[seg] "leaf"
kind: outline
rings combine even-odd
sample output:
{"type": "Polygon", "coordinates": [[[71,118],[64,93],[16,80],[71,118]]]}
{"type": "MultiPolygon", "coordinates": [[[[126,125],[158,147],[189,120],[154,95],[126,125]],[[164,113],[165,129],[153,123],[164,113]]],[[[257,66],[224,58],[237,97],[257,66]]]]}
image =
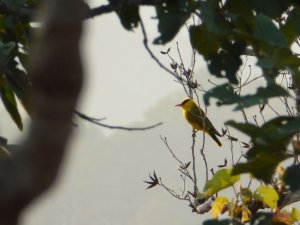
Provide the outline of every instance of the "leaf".
{"type": "Polygon", "coordinates": [[[296,191],[300,189],[300,181],[299,177],[300,171],[300,165],[294,165],[287,168],[284,176],[284,180],[285,184],[289,186],[289,188],[292,192],[296,191]]]}
{"type": "Polygon", "coordinates": [[[10,61],[12,57],[11,54],[11,53],[15,47],[15,43],[14,42],[2,43],[0,40],[0,60],[1,66],[5,66],[9,63],[9,59],[10,61]]]}
{"type": "Polygon", "coordinates": [[[260,148],[256,150],[248,150],[247,157],[255,156],[255,153],[263,147],[262,151],[268,152],[273,153],[271,152],[277,151],[286,152],[286,147],[290,142],[291,137],[296,133],[300,131],[300,118],[296,117],[281,116],[270,120],[265,123],[262,127],[258,127],[253,124],[249,124],[237,123],[234,121],[230,121],[226,122],[226,124],[235,128],[250,136],[251,140],[254,145],[252,149],[260,148]]]}
{"type": "Polygon", "coordinates": [[[117,8],[116,12],[119,18],[122,25],[125,29],[130,31],[138,25],[139,21],[139,6],[136,4],[123,0],[109,0],[109,1],[111,5],[116,7],[117,8]]]}
{"type": "Polygon", "coordinates": [[[261,152],[261,153],[250,159],[248,159],[246,163],[240,163],[234,166],[233,168],[232,175],[236,175],[244,173],[250,173],[256,178],[265,182],[266,183],[270,183],[272,179],[272,177],[276,168],[279,163],[287,158],[285,155],[273,153],[274,154],[263,152],[261,152]]]}
{"type": "Polygon", "coordinates": [[[258,88],[256,93],[252,95],[248,95],[240,96],[235,94],[233,89],[231,85],[227,84],[227,83],[216,87],[212,89],[205,93],[204,98],[205,105],[209,105],[209,101],[211,97],[218,99],[217,105],[238,104],[234,109],[235,111],[247,108],[252,106],[266,103],[270,98],[282,96],[289,96],[287,90],[273,82],[270,82],[266,87],[262,87],[258,88]]]}
{"type": "Polygon", "coordinates": [[[250,218],[251,214],[251,211],[244,205],[243,204],[242,211],[242,215],[241,222],[245,224],[245,223],[249,222],[249,221],[251,217],[250,218]]]}
{"type": "Polygon", "coordinates": [[[289,5],[292,1],[288,0],[263,0],[265,1],[257,0],[250,0],[251,7],[258,13],[262,13],[272,18],[276,18],[280,16],[284,11],[286,11],[289,5]]]}
{"type": "Polygon", "coordinates": [[[261,186],[257,188],[254,194],[254,197],[259,200],[263,202],[265,204],[272,209],[273,209],[277,207],[277,203],[279,199],[279,196],[277,192],[272,186],[268,185],[269,186],[261,186]]]}
{"type": "Polygon", "coordinates": [[[201,10],[201,18],[203,22],[208,29],[210,31],[221,36],[222,36],[226,37],[229,31],[229,25],[223,15],[222,11],[220,7],[219,0],[209,0],[211,1],[206,1],[202,2],[200,6],[201,10]]]}
{"type": "Polygon", "coordinates": [[[229,81],[229,82],[233,84],[237,84],[238,82],[236,75],[236,74],[238,70],[242,64],[241,56],[244,52],[246,48],[246,46],[245,42],[241,41],[233,41],[225,40],[221,45],[217,53],[213,55],[209,58],[207,60],[209,72],[218,77],[224,78],[226,77],[229,81]]]}
{"type": "Polygon", "coordinates": [[[156,6],[156,11],[158,22],[158,30],[160,34],[161,35],[154,40],[154,44],[164,44],[172,40],[178,32],[182,26],[190,16],[193,11],[195,7],[195,2],[191,0],[168,0],[163,2],[163,4],[156,6]]]}
{"type": "Polygon", "coordinates": [[[11,68],[11,71],[6,73],[6,79],[8,87],[14,92],[29,115],[31,115],[30,93],[29,88],[30,90],[29,76],[22,71],[17,68],[11,68]]]}
{"type": "Polygon", "coordinates": [[[149,189],[152,188],[157,185],[159,184],[159,180],[156,175],[155,170],[153,173],[153,176],[149,175],[151,181],[143,181],[148,184],[150,185],[145,189],[149,189]]]}
{"type": "Polygon", "coordinates": [[[280,28],[283,34],[288,41],[289,44],[292,44],[296,38],[300,35],[300,16],[298,12],[297,14],[297,8],[296,10],[295,8],[290,11],[285,24],[280,28]]]}
{"type": "Polygon", "coordinates": [[[227,124],[243,132],[251,137],[251,141],[253,145],[245,155],[247,162],[245,163],[240,163],[234,166],[233,170],[233,174],[250,173],[255,177],[265,182],[266,183],[270,183],[273,175],[279,163],[288,158],[289,156],[287,153],[287,147],[293,135],[300,130],[300,119],[295,117],[278,117],[267,122],[261,127],[257,127],[253,124],[247,124],[237,123],[233,121],[226,122],[227,124]]]}
{"type": "Polygon", "coordinates": [[[15,46],[15,43],[13,42],[2,43],[0,40],[0,55],[2,56],[6,56],[10,55],[11,52],[15,46]]]}
{"type": "Polygon", "coordinates": [[[9,7],[16,8],[17,8],[25,4],[25,0],[3,0],[3,3],[9,7]]]}
{"type": "Polygon", "coordinates": [[[229,169],[221,169],[215,173],[212,179],[208,180],[204,188],[206,195],[211,195],[216,193],[230,186],[231,186],[240,179],[240,176],[239,175],[233,176],[231,174],[232,170],[231,168],[229,169]]]}
{"type": "Polygon", "coordinates": [[[196,49],[198,53],[202,54],[205,59],[209,60],[210,58],[213,54],[217,54],[219,48],[221,44],[221,41],[220,41],[218,36],[210,31],[205,27],[206,26],[202,24],[198,26],[192,26],[191,25],[189,35],[190,33],[190,39],[192,46],[196,49]]]}
{"type": "Polygon", "coordinates": [[[255,17],[255,25],[254,36],[259,39],[271,45],[273,45],[283,47],[287,47],[287,41],[284,36],[272,21],[270,18],[262,14],[260,14],[255,17]]]}
{"type": "Polygon", "coordinates": [[[298,209],[293,207],[291,211],[291,217],[294,222],[296,222],[300,220],[300,213],[298,209]]]}
{"type": "Polygon", "coordinates": [[[252,95],[248,95],[242,96],[240,98],[239,103],[234,109],[235,111],[250,107],[255,105],[262,104],[266,103],[268,99],[275,97],[286,96],[286,97],[290,95],[289,94],[286,89],[272,82],[273,83],[269,83],[266,87],[262,87],[258,88],[256,94],[252,95]]]}
{"type": "Polygon", "coordinates": [[[121,22],[121,23],[125,29],[131,31],[132,29],[137,27],[139,22],[139,7],[134,5],[133,6],[127,7],[122,8],[122,10],[117,11],[117,13],[121,22]]]}
{"type": "Polygon", "coordinates": [[[196,200],[199,201],[206,200],[207,196],[206,194],[202,192],[198,192],[196,196],[196,200]]]}
{"type": "Polygon", "coordinates": [[[211,89],[205,93],[203,98],[204,100],[205,105],[209,105],[210,104],[209,101],[211,97],[215,98],[219,100],[217,103],[218,105],[227,104],[231,104],[237,101],[238,99],[231,84],[226,83],[224,84],[223,84],[211,89]]]}
{"type": "Polygon", "coordinates": [[[22,120],[17,107],[17,103],[15,99],[14,93],[8,87],[5,80],[6,79],[0,78],[0,93],[2,101],[7,111],[10,115],[13,120],[19,129],[22,130],[23,128],[22,120]]]}
{"type": "Polygon", "coordinates": [[[218,196],[212,204],[212,210],[211,208],[212,217],[213,219],[217,219],[219,214],[223,211],[224,207],[227,205],[228,201],[228,199],[227,198],[222,196],[218,196]]]}

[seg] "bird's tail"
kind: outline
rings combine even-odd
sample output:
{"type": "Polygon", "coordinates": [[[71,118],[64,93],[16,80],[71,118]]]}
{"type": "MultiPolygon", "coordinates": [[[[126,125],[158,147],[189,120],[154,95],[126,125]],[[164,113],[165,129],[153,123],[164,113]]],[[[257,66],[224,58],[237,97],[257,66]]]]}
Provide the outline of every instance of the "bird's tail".
{"type": "Polygon", "coordinates": [[[218,145],[220,148],[222,145],[222,144],[214,133],[210,132],[208,132],[209,134],[212,138],[218,145]]]}

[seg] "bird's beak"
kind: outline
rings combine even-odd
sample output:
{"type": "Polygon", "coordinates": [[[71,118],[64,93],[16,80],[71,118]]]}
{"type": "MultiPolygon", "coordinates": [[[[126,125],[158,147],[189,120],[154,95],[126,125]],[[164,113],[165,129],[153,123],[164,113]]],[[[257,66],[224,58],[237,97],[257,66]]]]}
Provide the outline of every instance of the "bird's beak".
{"type": "Polygon", "coordinates": [[[175,107],[181,107],[181,104],[176,104],[175,107]]]}

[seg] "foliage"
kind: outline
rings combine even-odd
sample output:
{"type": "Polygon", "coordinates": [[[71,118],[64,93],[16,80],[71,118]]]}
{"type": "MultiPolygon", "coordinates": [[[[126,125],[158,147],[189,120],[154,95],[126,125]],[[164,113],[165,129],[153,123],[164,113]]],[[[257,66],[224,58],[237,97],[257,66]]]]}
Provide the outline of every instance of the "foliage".
{"type": "MultiPolygon", "coordinates": [[[[178,158],[168,144],[167,139],[162,139],[167,148],[179,165],[179,171],[185,187],[190,181],[193,190],[186,189],[179,194],[164,184],[161,178],[154,172],[147,183],[148,189],[161,186],[177,199],[187,201],[194,212],[202,214],[212,210],[213,218],[217,218],[220,213],[228,213],[229,219],[217,221],[206,221],[205,224],[238,224],[248,222],[252,224],[292,224],[299,220],[299,213],[296,208],[289,212],[282,210],[286,203],[294,201],[286,198],[300,190],[298,175],[300,170],[298,166],[300,122],[298,115],[300,110],[300,65],[299,54],[294,50],[300,47],[300,4],[294,0],[208,0],[204,1],[188,0],[141,1],[109,0],[109,5],[105,8],[115,12],[125,30],[133,30],[140,25],[145,33],[139,10],[143,4],[154,6],[160,35],[153,42],[157,44],[166,44],[174,38],[181,28],[187,25],[192,49],[203,57],[211,74],[217,79],[222,78],[222,83],[216,85],[207,92],[195,78],[195,64],[188,66],[174,60],[169,50],[161,52],[171,60],[171,70],[162,67],[174,76],[181,85],[189,98],[194,98],[199,102],[199,93],[203,92],[205,105],[209,105],[211,98],[216,98],[218,106],[235,105],[234,110],[242,113],[245,122],[228,121],[221,135],[227,138],[233,159],[233,144],[237,143],[248,151],[244,154],[243,150],[238,160],[232,160],[231,165],[226,162],[209,178],[208,167],[205,155],[205,137],[200,151],[205,167],[206,174],[203,192],[197,182],[195,151],[196,133],[192,134],[191,161],[185,162],[178,158]],[[245,79],[241,79],[245,62],[246,54],[256,58],[256,66],[262,70],[261,76],[253,78],[251,74],[245,79]],[[263,115],[264,107],[270,107],[270,99],[280,99],[287,112],[286,114],[275,113],[275,118],[264,119],[263,115]],[[267,85],[258,88],[253,94],[242,95],[242,89],[260,77],[267,85]],[[251,107],[258,107],[263,119],[261,124],[253,117],[255,123],[250,123],[244,111],[251,107]],[[250,142],[244,142],[230,135],[231,126],[249,136],[250,142]],[[216,196],[229,186],[234,190],[234,197],[216,196]],[[236,184],[244,173],[251,175],[247,186],[241,182],[238,189],[236,184]],[[288,169],[278,172],[279,165],[285,160],[290,158],[288,169]],[[260,212],[264,208],[273,209],[272,213],[260,212]],[[278,78],[282,78],[285,82],[277,83],[278,78]],[[257,187],[251,186],[256,181],[257,187]]],[[[18,100],[22,105],[30,115],[30,78],[28,74],[27,62],[32,40],[32,13],[36,8],[38,0],[5,0],[0,2],[0,78],[0,91],[2,102],[15,124],[22,130],[23,124],[19,111],[18,100]]],[[[0,146],[1,151],[7,147],[3,142],[0,146]]],[[[143,42],[148,50],[146,43],[146,35],[143,42]]]]}
{"type": "MultiPolygon", "coordinates": [[[[214,220],[221,213],[227,212],[231,219],[218,221],[218,224],[251,222],[249,224],[292,224],[299,220],[297,210],[286,211],[281,208],[295,201],[299,201],[299,196],[295,198],[288,197],[299,191],[299,167],[298,162],[300,125],[298,115],[300,108],[299,96],[300,78],[300,63],[299,56],[300,38],[300,6],[296,1],[288,0],[263,1],[253,0],[212,0],[200,2],[195,1],[192,10],[192,23],[189,27],[189,32],[191,47],[205,59],[209,72],[217,78],[223,78],[223,84],[214,83],[214,87],[207,91],[194,77],[194,65],[187,66],[175,61],[168,51],[163,53],[170,58],[172,70],[189,98],[195,98],[199,103],[198,92],[204,92],[203,98],[205,105],[209,105],[211,98],[215,98],[218,106],[234,105],[234,111],[241,112],[246,121],[238,123],[235,119],[227,122],[223,135],[227,135],[232,150],[234,141],[238,143],[249,151],[241,153],[240,159],[232,162],[232,167],[228,167],[226,159],[220,170],[213,174],[210,180],[208,174],[209,170],[204,152],[205,144],[205,139],[200,150],[206,170],[206,180],[203,191],[198,190],[196,164],[194,159],[196,154],[192,151],[192,168],[188,169],[182,166],[186,163],[182,163],[165,140],[164,143],[181,166],[181,176],[191,181],[194,186],[193,191],[178,195],[164,184],[160,177],[157,183],[177,198],[189,201],[193,211],[201,214],[211,210],[214,220]],[[256,66],[262,70],[261,76],[253,78],[251,74],[247,78],[242,77],[246,54],[256,58],[256,66]],[[243,88],[257,79],[265,80],[265,86],[258,87],[253,94],[241,94],[243,88]],[[258,107],[263,120],[260,124],[253,115],[254,123],[250,123],[245,112],[251,107],[258,107]],[[249,137],[250,143],[242,142],[237,138],[231,136],[229,126],[241,131],[249,137]],[[277,113],[270,104],[271,99],[279,99],[287,110],[287,114],[277,113]],[[240,180],[240,175],[245,173],[251,176],[247,188],[242,180],[238,191],[235,187],[235,183],[240,180]],[[227,196],[217,194],[227,187],[235,188],[234,196],[232,200],[227,196]],[[276,112],[275,116],[266,120],[262,113],[267,106],[276,112]],[[289,160],[289,167],[285,170],[278,170],[282,163],[291,158],[295,160],[289,160]],[[262,213],[258,210],[267,208],[273,209],[273,213],[262,213]],[[281,76],[285,83],[277,81],[281,76]],[[210,201],[211,207],[206,206],[210,201]],[[256,187],[252,185],[256,181],[256,187]],[[292,142],[293,150],[290,149],[292,142]]],[[[175,33],[168,32],[167,29],[159,29],[162,37],[174,37],[175,33]]],[[[160,24],[162,18],[158,13],[157,18],[160,24]]],[[[215,221],[208,221],[204,223],[215,223],[215,221]]],[[[193,136],[192,150],[195,140],[193,136]]]]}
{"type": "Polygon", "coordinates": [[[1,14],[0,19],[0,90],[2,102],[16,124],[21,131],[23,127],[16,99],[16,96],[28,113],[30,112],[29,99],[29,87],[30,79],[26,73],[27,69],[28,54],[30,49],[31,36],[29,31],[33,28],[30,25],[30,17],[21,13],[17,14],[19,9],[20,13],[23,8],[27,9],[36,7],[37,2],[34,0],[21,0],[13,1],[5,0],[0,3],[3,9],[3,11],[8,14],[1,14]]]}

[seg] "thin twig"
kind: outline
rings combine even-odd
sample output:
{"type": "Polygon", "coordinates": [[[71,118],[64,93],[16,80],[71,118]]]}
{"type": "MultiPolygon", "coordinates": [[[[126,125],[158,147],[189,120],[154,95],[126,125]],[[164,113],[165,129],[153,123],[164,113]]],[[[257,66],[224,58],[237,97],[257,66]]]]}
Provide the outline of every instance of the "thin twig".
{"type": "Polygon", "coordinates": [[[140,17],[140,23],[143,36],[143,43],[145,48],[153,60],[164,70],[170,74],[178,80],[179,79],[177,75],[161,63],[151,50],[148,45],[148,40],[146,32],[142,19],[140,17]]]}
{"type": "Polygon", "coordinates": [[[115,129],[131,131],[141,131],[148,130],[154,128],[163,124],[162,122],[150,126],[142,127],[130,127],[118,126],[110,125],[99,122],[101,120],[103,120],[103,118],[101,119],[93,118],[86,115],[82,113],[77,111],[78,110],[74,110],[74,113],[79,116],[79,117],[84,119],[90,122],[103,127],[111,129],[115,129]]]}
{"type": "Polygon", "coordinates": [[[166,137],[163,138],[160,134],[160,137],[163,142],[166,146],[169,151],[172,155],[175,160],[181,164],[181,166],[185,166],[185,164],[175,155],[173,151],[168,144],[167,139],[166,137]]]}
{"type": "MultiPolygon", "coordinates": [[[[234,161],[233,146],[233,142],[231,138],[229,138],[230,142],[230,146],[231,156],[231,167],[235,166],[234,165],[234,161]]],[[[225,124],[223,125],[226,127],[229,137],[231,137],[230,131],[227,125],[225,124]]]]}
{"type": "MultiPolygon", "coordinates": [[[[206,127],[205,121],[207,113],[207,109],[205,106],[205,111],[204,118],[202,118],[203,122],[202,120],[203,126],[203,133],[202,131],[203,137],[202,142],[202,146],[200,150],[200,152],[202,156],[204,162],[205,168],[205,179],[207,183],[208,179],[208,165],[205,154],[204,155],[205,143],[205,129],[206,131],[205,125],[206,127]]],[[[198,105],[199,103],[199,98],[198,100],[198,105]]]]}
{"type": "Polygon", "coordinates": [[[196,167],[195,152],[195,148],[196,136],[196,132],[194,128],[192,131],[192,144],[191,148],[192,152],[192,165],[193,171],[194,187],[194,194],[196,194],[198,190],[197,185],[197,178],[196,167]]]}

